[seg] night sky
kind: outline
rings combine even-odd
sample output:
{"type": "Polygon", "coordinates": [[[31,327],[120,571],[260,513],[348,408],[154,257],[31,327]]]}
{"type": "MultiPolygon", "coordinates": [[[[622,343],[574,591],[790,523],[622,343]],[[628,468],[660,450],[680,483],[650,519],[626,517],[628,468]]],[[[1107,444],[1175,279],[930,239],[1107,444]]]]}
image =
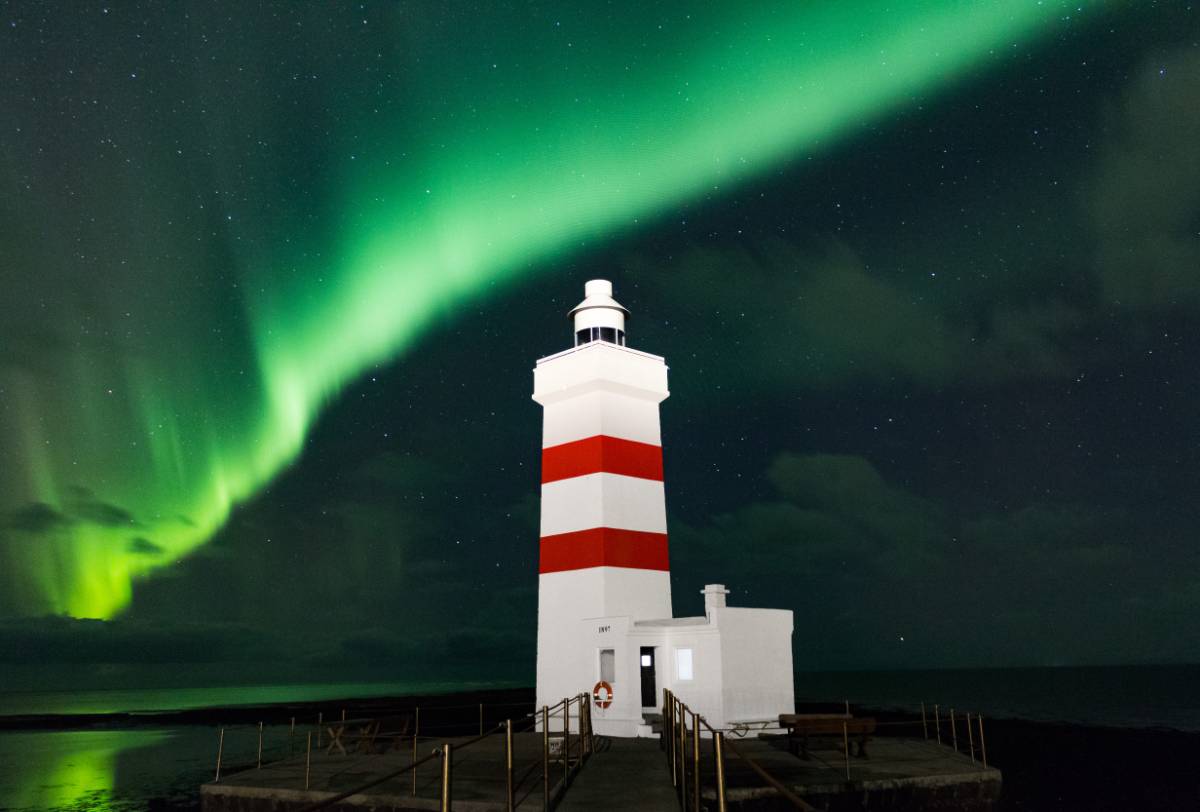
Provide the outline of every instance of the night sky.
{"type": "Polygon", "coordinates": [[[726,582],[734,604],[794,609],[798,670],[1167,662],[1200,660],[1200,381],[1200,21],[1191,4],[940,0],[687,4],[643,3],[1,3],[0,7],[0,669],[11,685],[216,680],[465,678],[533,682],[541,409],[530,400],[534,360],[571,345],[570,310],[590,277],[613,279],[616,298],[631,310],[629,346],[667,357],[672,395],[661,407],[675,614],[699,613],[704,582],[726,582]]]}

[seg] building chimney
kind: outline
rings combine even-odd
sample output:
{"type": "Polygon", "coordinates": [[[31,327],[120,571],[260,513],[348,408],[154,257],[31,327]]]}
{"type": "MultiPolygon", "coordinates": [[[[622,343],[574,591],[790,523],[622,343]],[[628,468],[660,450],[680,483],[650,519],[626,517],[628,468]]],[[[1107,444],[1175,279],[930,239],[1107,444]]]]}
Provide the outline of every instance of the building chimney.
{"type": "Polygon", "coordinates": [[[726,607],[726,596],[730,591],[722,584],[707,584],[701,593],[705,596],[705,612],[707,617],[711,617],[712,610],[726,607]]]}

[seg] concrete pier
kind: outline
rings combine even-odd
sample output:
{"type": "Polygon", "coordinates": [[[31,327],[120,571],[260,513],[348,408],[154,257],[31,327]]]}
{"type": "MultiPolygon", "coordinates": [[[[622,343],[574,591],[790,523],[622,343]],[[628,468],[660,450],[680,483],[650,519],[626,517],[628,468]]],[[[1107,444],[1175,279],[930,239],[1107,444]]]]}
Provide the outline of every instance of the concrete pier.
{"type": "Polygon", "coordinates": [[[572,783],[556,809],[562,812],[585,812],[589,810],[616,809],[634,812],[675,812],[679,807],[678,798],[672,787],[668,767],[657,739],[621,739],[606,739],[601,743],[602,750],[596,753],[572,783]]]}
{"type": "MultiPolygon", "coordinates": [[[[817,809],[833,812],[844,810],[962,810],[988,812],[997,805],[1002,774],[932,741],[882,737],[870,741],[868,758],[851,757],[848,781],[840,742],[814,740],[807,761],[788,752],[785,738],[732,738],[735,748],[817,809]]],[[[371,755],[313,753],[307,792],[304,788],[305,762],[303,753],[285,761],[231,775],[201,787],[203,812],[291,812],[365,784],[403,768],[411,762],[411,749],[371,755]]],[[[566,783],[562,761],[551,761],[550,779],[553,808],[570,811],[618,809],[658,812],[679,808],[668,763],[656,739],[597,739],[597,750],[566,783]]],[[[501,736],[492,736],[455,752],[453,767],[453,809],[465,812],[488,812],[505,809],[504,742],[501,736]]],[[[329,808],[342,810],[371,809],[386,812],[439,809],[441,761],[434,759],[418,768],[415,796],[411,775],[405,772],[329,808]]],[[[727,801],[729,809],[745,812],[791,808],[742,760],[726,750],[727,801]]],[[[537,732],[514,735],[514,767],[517,809],[543,809],[542,738],[537,732]]],[[[702,800],[714,809],[712,740],[703,740],[701,750],[702,800]]],[[[419,744],[418,757],[428,755],[440,742],[426,739],[419,744]]],[[[453,746],[469,739],[448,739],[453,746]]]]}
{"type": "MultiPolygon", "coordinates": [[[[998,806],[1001,787],[1001,772],[931,740],[881,737],[870,740],[868,758],[850,757],[850,778],[847,781],[841,741],[814,741],[808,761],[789,753],[785,738],[759,738],[733,739],[733,746],[814,807],[829,812],[868,809],[908,812],[918,810],[966,810],[970,812],[986,812],[998,806]]],[[[790,809],[742,760],[726,752],[727,801],[730,810],[790,809]]],[[[711,756],[707,741],[702,751],[702,774],[711,786],[711,756]]],[[[701,797],[714,798],[710,786],[701,797]]]]}
{"type": "MultiPolygon", "coordinates": [[[[402,769],[413,761],[411,747],[378,755],[313,753],[309,773],[309,790],[305,790],[305,753],[286,760],[237,773],[201,786],[201,807],[207,812],[288,812],[330,798],[402,769]]],[[[454,809],[469,812],[488,812],[505,809],[505,757],[503,736],[492,736],[461,749],[456,746],[470,740],[466,737],[445,739],[454,747],[453,786],[454,809]]],[[[369,808],[380,812],[439,809],[441,765],[437,758],[417,767],[415,795],[411,772],[405,772],[335,805],[331,809],[369,808]]],[[[543,808],[542,737],[539,733],[514,734],[514,773],[521,781],[515,789],[519,809],[539,809],[543,808]]],[[[551,761],[551,797],[560,792],[564,769],[561,761],[551,761]]],[[[418,745],[418,759],[428,755],[442,742],[422,739],[418,745]]]]}

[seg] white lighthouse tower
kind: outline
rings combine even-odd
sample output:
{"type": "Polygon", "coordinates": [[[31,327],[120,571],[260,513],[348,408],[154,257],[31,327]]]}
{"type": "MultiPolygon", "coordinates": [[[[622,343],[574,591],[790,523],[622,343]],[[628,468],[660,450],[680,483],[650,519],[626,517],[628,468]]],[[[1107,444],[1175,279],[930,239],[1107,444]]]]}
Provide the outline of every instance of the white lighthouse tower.
{"type": "Polygon", "coordinates": [[[537,705],[551,705],[603,681],[614,688],[611,706],[593,709],[593,727],[603,735],[632,735],[648,731],[642,716],[661,704],[661,689],[670,687],[714,724],[730,721],[761,722],[793,710],[791,659],[791,611],[727,608],[722,585],[705,587],[706,616],[694,618],[672,618],[659,405],[669,395],[665,359],[626,347],[626,309],[613,299],[610,281],[587,281],[584,300],[569,313],[574,321],[574,347],[536,362],[533,399],[544,407],[537,658],[537,705]]]}

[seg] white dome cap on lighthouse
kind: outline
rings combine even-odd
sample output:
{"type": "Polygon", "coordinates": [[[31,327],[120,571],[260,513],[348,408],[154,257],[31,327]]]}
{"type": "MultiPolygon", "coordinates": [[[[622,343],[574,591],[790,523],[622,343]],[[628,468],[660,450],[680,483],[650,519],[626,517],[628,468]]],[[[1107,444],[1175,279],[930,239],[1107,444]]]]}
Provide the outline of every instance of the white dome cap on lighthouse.
{"type": "Polygon", "coordinates": [[[612,284],[609,280],[595,279],[585,283],[585,299],[569,312],[569,316],[573,317],[577,345],[595,340],[603,340],[611,343],[624,344],[625,321],[629,311],[612,298],[612,284]]]}

